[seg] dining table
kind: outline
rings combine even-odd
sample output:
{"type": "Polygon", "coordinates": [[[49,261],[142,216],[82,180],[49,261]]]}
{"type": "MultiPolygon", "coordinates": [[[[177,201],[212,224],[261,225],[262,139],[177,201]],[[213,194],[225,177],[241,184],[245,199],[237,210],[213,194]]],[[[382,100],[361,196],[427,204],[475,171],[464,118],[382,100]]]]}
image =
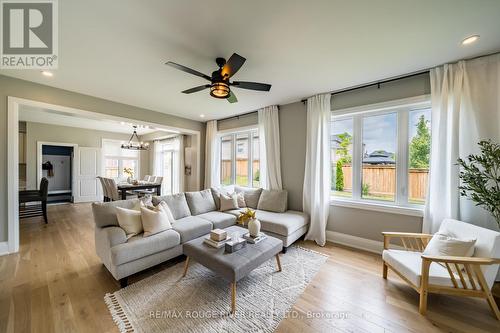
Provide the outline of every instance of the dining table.
{"type": "Polygon", "coordinates": [[[161,194],[161,183],[156,183],[140,182],[136,184],[125,183],[121,183],[117,185],[118,190],[120,194],[122,200],[126,200],[127,196],[127,192],[133,191],[140,190],[152,189],[156,191],[156,195],[160,196],[161,194]]]}

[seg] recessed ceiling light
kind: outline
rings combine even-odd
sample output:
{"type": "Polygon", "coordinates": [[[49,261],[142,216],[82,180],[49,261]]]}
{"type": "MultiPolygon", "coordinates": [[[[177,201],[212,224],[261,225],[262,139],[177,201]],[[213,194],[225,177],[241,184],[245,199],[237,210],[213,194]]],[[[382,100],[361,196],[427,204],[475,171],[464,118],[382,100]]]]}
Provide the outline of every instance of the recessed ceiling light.
{"type": "Polygon", "coordinates": [[[42,73],[41,71],[42,75],[49,77],[53,77],[53,73],[48,71],[42,71],[42,73]]]}
{"type": "Polygon", "coordinates": [[[204,118],[206,116],[204,114],[200,114],[200,118],[204,118]]]}
{"type": "Polygon", "coordinates": [[[470,36],[466,38],[462,41],[462,45],[466,45],[471,44],[477,41],[480,37],[479,35],[474,35],[470,36]]]}

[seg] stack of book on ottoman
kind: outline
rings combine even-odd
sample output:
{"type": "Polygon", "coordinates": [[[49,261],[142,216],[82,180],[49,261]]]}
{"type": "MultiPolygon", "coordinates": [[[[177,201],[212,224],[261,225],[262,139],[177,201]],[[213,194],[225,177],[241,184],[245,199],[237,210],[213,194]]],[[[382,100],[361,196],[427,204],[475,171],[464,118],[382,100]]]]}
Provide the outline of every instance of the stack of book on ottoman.
{"type": "Polygon", "coordinates": [[[232,239],[227,234],[227,232],[221,229],[215,229],[210,232],[210,234],[205,237],[204,242],[206,244],[215,248],[220,248],[224,246],[226,242],[227,242],[232,239]]]}
{"type": "Polygon", "coordinates": [[[248,243],[252,244],[256,244],[263,240],[267,238],[267,237],[264,233],[260,232],[259,233],[256,237],[251,236],[250,233],[247,233],[242,236],[248,243]]]}

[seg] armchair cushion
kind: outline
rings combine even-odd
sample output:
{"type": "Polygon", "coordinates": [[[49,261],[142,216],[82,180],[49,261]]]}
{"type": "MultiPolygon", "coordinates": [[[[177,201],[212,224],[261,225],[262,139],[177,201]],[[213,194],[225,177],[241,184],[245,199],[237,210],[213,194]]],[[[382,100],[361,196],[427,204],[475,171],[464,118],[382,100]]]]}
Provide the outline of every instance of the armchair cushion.
{"type": "MultiPolygon", "coordinates": [[[[420,287],[422,262],[422,253],[418,252],[401,250],[384,250],[382,256],[384,261],[406,278],[417,287],[420,287]]],[[[453,287],[453,285],[446,267],[434,262],[430,264],[429,273],[429,284],[442,286],[453,287]]],[[[454,277],[459,281],[459,276],[457,275],[454,277]]],[[[464,276],[468,285],[467,278],[464,276]]]]}
{"type": "MultiPolygon", "coordinates": [[[[465,239],[475,238],[476,240],[473,257],[494,258],[500,258],[500,232],[484,228],[471,224],[452,219],[445,219],[440,226],[439,233],[449,235],[456,238],[465,239]]],[[[482,270],[487,283],[490,288],[493,286],[498,271],[499,265],[487,265],[485,266],[481,266],[481,270],[482,270]]]]}
{"type": "Polygon", "coordinates": [[[429,242],[423,252],[424,255],[448,256],[471,257],[474,252],[474,245],[477,239],[458,239],[444,234],[436,233],[429,242]]]}

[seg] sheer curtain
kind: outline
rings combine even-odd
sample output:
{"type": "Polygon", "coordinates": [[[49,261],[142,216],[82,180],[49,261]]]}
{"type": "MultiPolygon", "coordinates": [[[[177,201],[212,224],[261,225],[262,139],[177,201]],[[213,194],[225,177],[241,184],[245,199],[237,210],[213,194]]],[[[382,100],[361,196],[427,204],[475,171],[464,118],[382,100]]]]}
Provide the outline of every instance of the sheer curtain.
{"type": "Polygon", "coordinates": [[[219,154],[219,144],[217,140],[217,120],[213,120],[206,123],[206,133],[205,156],[205,188],[216,187],[220,186],[220,177],[219,154]]]}
{"type": "Polygon", "coordinates": [[[181,135],[175,137],[159,141],[154,141],[152,153],[153,157],[152,166],[153,164],[153,175],[163,177],[162,184],[162,195],[183,192],[184,190],[184,137],[181,135]]]}
{"type": "Polygon", "coordinates": [[[150,166],[151,175],[159,175],[162,173],[161,168],[161,145],[159,140],[154,140],[156,141],[153,141],[152,149],[150,153],[151,159],[150,158],[151,168],[150,166]]]}
{"type": "Polygon", "coordinates": [[[278,106],[274,105],[258,110],[259,135],[260,169],[260,176],[261,186],[266,189],[277,190],[282,189],[281,167],[280,158],[279,116],[278,106]]]}
{"type": "Polygon", "coordinates": [[[305,170],[303,190],[303,207],[305,212],[309,214],[310,218],[310,226],[305,238],[307,240],[314,240],[319,246],[324,246],[326,241],[326,227],[328,219],[330,195],[330,147],[329,143],[330,115],[331,111],[330,100],[330,94],[312,96],[307,101],[307,130],[306,149],[305,170]]]}
{"type": "Polygon", "coordinates": [[[432,69],[430,73],[431,79],[432,113],[432,135],[431,158],[429,181],[428,198],[424,214],[424,232],[435,232],[444,218],[454,218],[492,229],[497,229],[492,217],[483,209],[475,206],[473,202],[464,197],[460,197],[458,187],[460,182],[458,174],[457,158],[480,152],[476,143],[483,139],[491,139],[498,143],[500,138],[500,55],[497,54],[467,61],[461,61],[455,64],[448,64],[432,69]]]}

